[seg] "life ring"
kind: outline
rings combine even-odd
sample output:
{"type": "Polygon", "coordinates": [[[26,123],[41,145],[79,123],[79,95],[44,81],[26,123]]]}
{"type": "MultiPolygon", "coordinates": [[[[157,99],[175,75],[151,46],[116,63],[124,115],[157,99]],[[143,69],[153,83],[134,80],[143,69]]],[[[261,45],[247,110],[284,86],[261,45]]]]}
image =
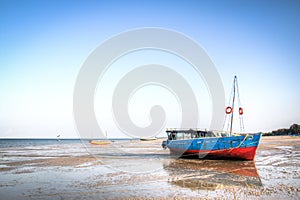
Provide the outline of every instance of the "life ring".
{"type": "Polygon", "coordinates": [[[239,114],[242,115],[243,115],[243,108],[241,106],[239,109],[239,114]]]}
{"type": "Polygon", "coordinates": [[[227,106],[225,110],[226,114],[231,114],[233,111],[232,107],[228,106],[228,108],[227,106]]]}

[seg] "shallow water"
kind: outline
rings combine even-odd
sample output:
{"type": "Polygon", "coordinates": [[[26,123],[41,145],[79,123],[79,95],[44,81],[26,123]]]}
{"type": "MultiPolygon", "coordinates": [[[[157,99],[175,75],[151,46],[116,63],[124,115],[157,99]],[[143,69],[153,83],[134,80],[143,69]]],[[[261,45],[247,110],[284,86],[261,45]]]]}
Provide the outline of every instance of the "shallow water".
{"type": "Polygon", "coordinates": [[[296,137],[263,137],[255,162],[222,160],[179,159],[169,156],[169,151],[161,149],[161,141],[113,141],[108,145],[92,145],[87,142],[81,142],[77,141],[44,143],[25,145],[5,145],[0,146],[1,161],[0,166],[0,189],[1,199],[48,199],[67,198],[86,199],[90,198],[97,199],[140,198],[138,199],[155,198],[172,199],[176,198],[237,199],[272,199],[276,198],[285,199],[300,199],[300,139],[296,137]]]}

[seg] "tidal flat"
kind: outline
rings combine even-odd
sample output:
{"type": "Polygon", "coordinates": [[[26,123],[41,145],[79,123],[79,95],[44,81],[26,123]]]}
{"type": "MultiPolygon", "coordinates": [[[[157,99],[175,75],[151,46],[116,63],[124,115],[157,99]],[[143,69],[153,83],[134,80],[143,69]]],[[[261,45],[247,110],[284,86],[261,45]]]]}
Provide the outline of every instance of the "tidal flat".
{"type": "Polygon", "coordinates": [[[0,191],[1,199],[300,199],[300,137],[284,136],[269,136],[263,137],[258,149],[255,161],[205,160],[171,157],[169,151],[161,148],[162,140],[144,141],[135,140],[113,141],[106,145],[92,145],[87,142],[67,142],[62,141],[38,145],[0,145],[0,191]]]}

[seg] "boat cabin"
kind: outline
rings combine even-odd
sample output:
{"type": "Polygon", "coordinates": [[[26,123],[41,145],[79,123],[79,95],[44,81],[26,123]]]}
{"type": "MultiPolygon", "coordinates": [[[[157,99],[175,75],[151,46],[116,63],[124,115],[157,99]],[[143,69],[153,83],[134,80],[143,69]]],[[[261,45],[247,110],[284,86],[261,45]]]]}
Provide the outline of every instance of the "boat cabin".
{"type": "Polygon", "coordinates": [[[214,137],[226,137],[227,135],[227,134],[223,132],[209,131],[197,130],[191,129],[187,129],[189,130],[168,130],[166,131],[168,136],[168,140],[180,140],[197,138],[214,137]]]}

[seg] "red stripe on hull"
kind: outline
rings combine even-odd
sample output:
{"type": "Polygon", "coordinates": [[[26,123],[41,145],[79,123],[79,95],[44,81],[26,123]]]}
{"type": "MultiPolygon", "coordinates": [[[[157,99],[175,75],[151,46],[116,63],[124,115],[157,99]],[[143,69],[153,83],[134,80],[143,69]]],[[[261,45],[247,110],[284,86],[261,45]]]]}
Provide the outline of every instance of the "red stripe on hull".
{"type": "MultiPolygon", "coordinates": [[[[229,149],[223,150],[188,150],[184,151],[183,155],[194,154],[192,155],[198,154],[199,156],[199,158],[227,158],[236,159],[247,160],[251,161],[254,160],[256,154],[256,150],[257,148],[255,145],[254,147],[238,148],[229,149]]],[[[182,150],[178,149],[170,149],[171,153],[174,154],[182,153],[182,150]]]]}

